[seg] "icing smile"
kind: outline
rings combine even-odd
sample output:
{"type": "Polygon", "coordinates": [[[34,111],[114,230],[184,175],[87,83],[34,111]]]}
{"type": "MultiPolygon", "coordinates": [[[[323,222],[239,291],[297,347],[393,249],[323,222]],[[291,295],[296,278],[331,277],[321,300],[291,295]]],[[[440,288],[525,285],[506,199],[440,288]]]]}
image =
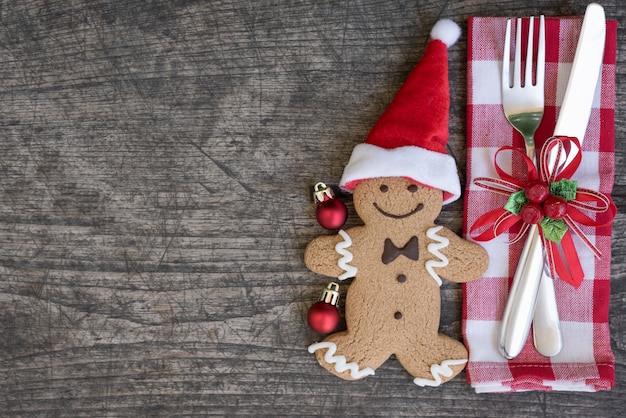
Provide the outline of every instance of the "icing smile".
{"type": "Polygon", "coordinates": [[[424,206],[421,202],[415,209],[407,213],[399,215],[393,214],[385,211],[378,206],[376,202],[374,202],[373,205],[378,211],[380,213],[386,217],[388,217],[394,219],[403,219],[411,216],[416,213],[420,211],[424,208],[424,206]]]}

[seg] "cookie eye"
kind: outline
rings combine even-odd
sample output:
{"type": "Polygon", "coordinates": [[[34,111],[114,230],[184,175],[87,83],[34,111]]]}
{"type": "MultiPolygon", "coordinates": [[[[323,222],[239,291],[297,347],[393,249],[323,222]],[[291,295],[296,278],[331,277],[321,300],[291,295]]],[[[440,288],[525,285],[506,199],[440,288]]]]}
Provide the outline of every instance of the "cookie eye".
{"type": "Polygon", "coordinates": [[[407,190],[411,192],[412,193],[413,193],[417,192],[418,188],[418,186],[414,184],[411,184],[411,185],[407,187],[407,190]]]}
{"type": "Polygon", "coordinates": [[[389,189],[387,185],[383,184],[380,187],[380,191],[384,193],[386,193],[388,190],[389,189]]]}

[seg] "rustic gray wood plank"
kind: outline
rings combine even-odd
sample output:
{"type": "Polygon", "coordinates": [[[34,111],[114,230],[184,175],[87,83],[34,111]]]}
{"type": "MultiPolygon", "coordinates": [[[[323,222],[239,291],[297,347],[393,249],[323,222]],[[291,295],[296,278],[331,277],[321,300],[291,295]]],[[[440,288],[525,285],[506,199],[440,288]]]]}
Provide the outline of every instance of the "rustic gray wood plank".
{"type": "MultiPolygon", "coordinates": [[[[614,390],[595,394],[561,393],[475,394],[462,376],[437,389],[420,389],[408,384],[406,372],[392,359],[373,378],[347,384],[322,370],[305,349],[317,336],[306,325],[306,311],[326,281],[305,269],[302,259],[306,242],[323,231],[316,224],[309,189],[316,181],[338,179],[355,144],[360,143],[422,53],[431,26],[441,17],[451,17],[466,29],[467,17],[478,15],[583,14],[587,1],[384,1],[378,0],[301,2],[284,0],[238,1],[54,1],[0,2],[0,416],[348,415],[439,416],[616,416],[623,411],[626,380],[626,239],[626,218],[620,212],[614,222],[612,289],[610,320],[617,380],[614,390]]],[[[452,98],[450,150],[463,174],[465,169],[465,78],[466,34],[450,51],[450,83],[457,88],[452,98]]],[[[625,91],[617,88],[615,200],[621,210],[626,203],[625,91]]],[[[443,288],[442,330],[460,338],[460,286],[446,283],[443,288]]],[[[460,233],[462,216],[461,201],[444,208],[440,222],[460,233]]],[[[618,35],[617,84],[626,80],[626,43],[621,29],[618,35]]],[[[609,17],[624,25],[626,12],[618,0],[602,2],[609,17]]]]}

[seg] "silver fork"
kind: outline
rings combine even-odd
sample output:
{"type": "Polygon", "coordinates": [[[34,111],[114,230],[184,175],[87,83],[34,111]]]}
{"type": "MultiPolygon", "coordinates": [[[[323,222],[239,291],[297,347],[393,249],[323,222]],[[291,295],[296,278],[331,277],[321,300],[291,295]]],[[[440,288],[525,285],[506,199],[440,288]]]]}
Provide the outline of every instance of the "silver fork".
{"type": "MultiPolygon", "coordinates": [[[[501,354],[507,358],[514,358],[520,353],[527,338],[531,320],[534,314],[535,330],[535,346],[543,355],[555,355],[560,349],[560,344],[555,354],[554,335],[547,335],[552,328],[545,323],[552,324],[556,314],[556,323],[558,329],[558,315],[553,287],[550,277],[545,277],[549,270],[544,267],[541,243],[537,225],[532,225],[518,265],[502,319],[498,344],[501,354]],[[544,277],[539,282],[542,272],[544,277]]],[[[541,121],[544,111],[545,36],[544,15],[540,19],[535,82],[533,85],[533,53],[534,17],[530,17],[524,81],[522,86],[521,61],[522,18],[518,18],[516,24],[516,39],[513,76],[511,81],[510,64],[511,19],[507,23],[502,68],[502,105],[507,120],[524,138],[527,156],[535,162],[535,150],[534,135],[541,121]]],[[[557,336],[560,342],[560,332],[557,336]]]]}

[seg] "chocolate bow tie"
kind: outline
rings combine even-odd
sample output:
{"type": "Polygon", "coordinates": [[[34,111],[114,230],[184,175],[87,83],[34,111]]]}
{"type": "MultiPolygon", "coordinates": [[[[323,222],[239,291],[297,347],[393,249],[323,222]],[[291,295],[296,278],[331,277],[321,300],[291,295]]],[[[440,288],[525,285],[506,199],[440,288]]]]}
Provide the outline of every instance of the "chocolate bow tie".
{"type": "Polygon", "coordinates": [[[384,244],[384,248],[382,257],[382,261],[385,265],[390,263],[395,260],[398,256],[403,255],[412,260],[418,260],[419,256],[418,241],[417,237],[414,236],[409,240],[403,248],[397,248],[389,238],[385,239],[384,244]]]}

